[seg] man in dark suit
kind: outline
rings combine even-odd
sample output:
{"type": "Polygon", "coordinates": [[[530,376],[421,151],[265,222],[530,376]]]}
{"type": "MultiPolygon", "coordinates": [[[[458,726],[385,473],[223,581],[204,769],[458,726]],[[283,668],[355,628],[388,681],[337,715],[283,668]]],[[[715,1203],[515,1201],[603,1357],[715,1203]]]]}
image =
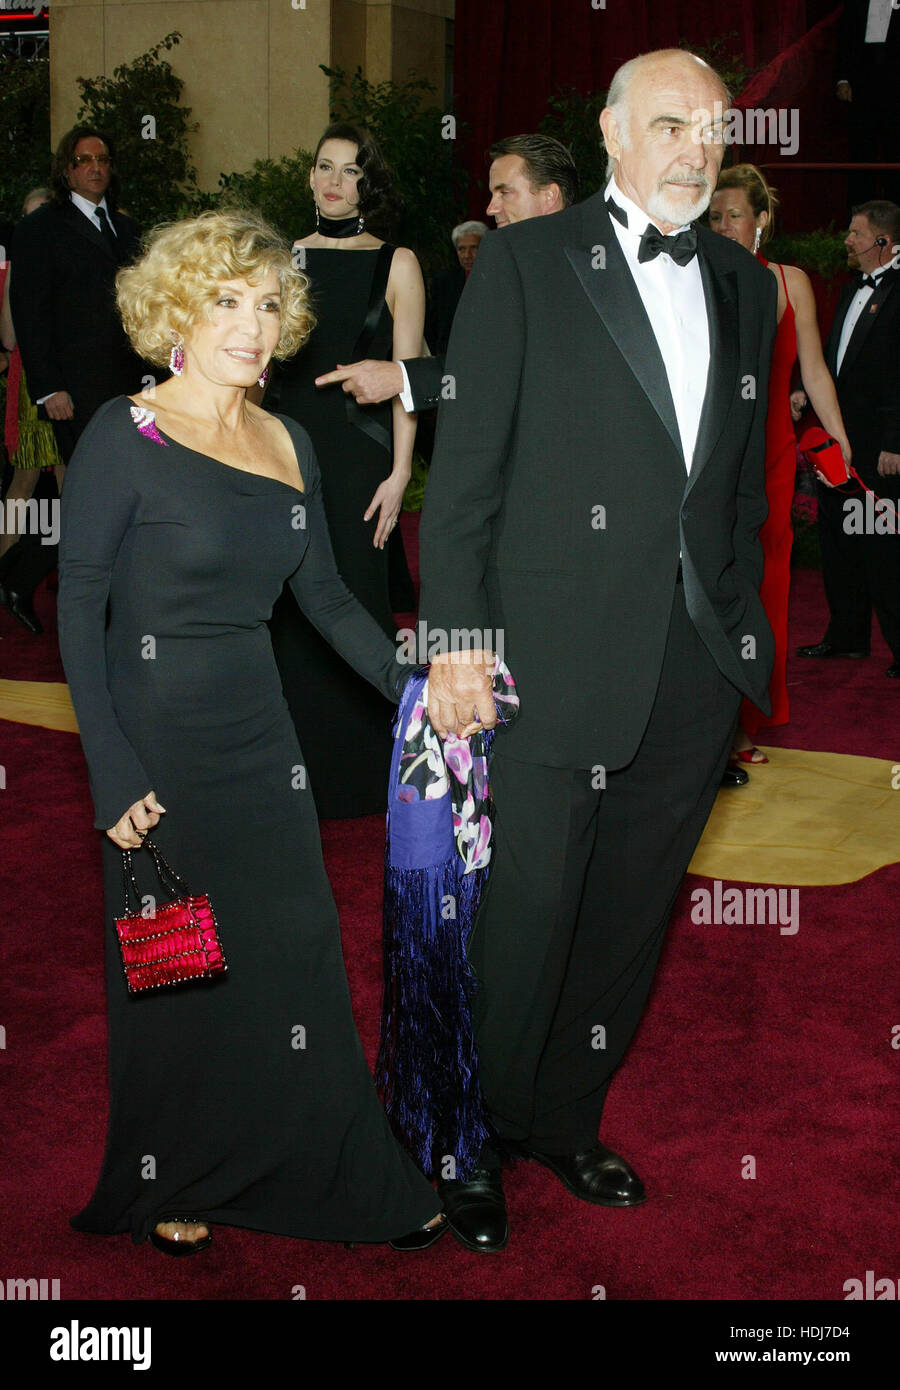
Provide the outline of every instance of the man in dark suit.
{"type": "MultiPolygon", "coordinates": [[[[835,66],[836,95],[840,101],[847,103],[850,158],[861,163],[897,163],[897,134],[900,129],[900,13],[894,0],[845,0],[837,31],[835,66]]],[[[855,203],[874,193],[880,198],[900,201],[900,174],[896,171],[862,170],[849,176],[849,203],[855,203]]]]}
{"type": "Polygon", "coordinates": [[[480,243],[489,230],[485,224],[477,221],[466,221],[453,228],[451,238],[458,263],[451,268],[439,271],[432,277],[425,323],[425,338],[432,355],[443,357],[446,352],[455,311],[468,276],[474,265],[480,243]]]}
{"type": "Polygon", "coordinates": [[[552,217],[530,219],[485,240],[457,311],[447,362],[457,395],[442,404],[421,529],[422,615],[432,651],[428,716],[441,736],[496,724],[490,682],[494,653],[471,634],[500,632],[522,702],[519,718],[496,736],[491,773],[495,810],[492,870],[468,949],[477,978],[475,1021],[483,1093],[498,1140],[486,1148],[474,1173],[441,1184],[448,1218],[457,1238],[471,1250],[501,1250],[509,1235],[500,1170],[502,1147],[545,1164],[575,1196],[600,1205],[632,1206],[646,1197],[638,1174],[597,1137],[606,1090],[642,1015],[675,897],[720,785],[743,693],[765,709],[774,642],[758,596],[764,558],[756,535],[765,515],[764,428],[776,309],[775,281],[742,248],[690,224],[707,208],[724,149],[710,112],[729,98],[714,70],[683,50],[668,50],[634,59],[615,74],[601,122],[613,176],[605,191],[552,217]]]}
{"type": "MultiPolygon", "coordinates": [[[[77,126],[63,137],[55,155],[52,174],[53,200],[26,217],[15,230],[11,254],[10,305],[28,387],[42,418],[51,419],[62,460],[68,462],[80,435],[97,408],[111,397],[140,390],[146,368],[133,353],[116,312],[114,280],[118,269],[138,254],[140,233],[136,222],[116,210],[118,180],[110,138],[90,126],[77,126]]],[[[25,536],[4,556],[0,601],[32,631],[41,631],[31,600],[38,583],[56,565],[56,547],[40,545],[38,537],[25,536]]]]}
{"type": "Polygon", "coordinates": [[[837,307],[825,351],[827,365],[836,385],[839,405],[853,453],[853,465],[866,486],[893,505],[893,515],[867,498],[868,508],[856,497],[817,484],[819,529],[823,577],[831,618],[823,641],[799,648],[798,655],[810,657],[866,657],[869,653],[873,606],[893,658],[886,674],[900,679],[900,533],[896,518],[900,510],[900,224],[900,205],[872,200],[855,208],[846,240],[849,269],[859,272],[845,289],[837,307]]]}

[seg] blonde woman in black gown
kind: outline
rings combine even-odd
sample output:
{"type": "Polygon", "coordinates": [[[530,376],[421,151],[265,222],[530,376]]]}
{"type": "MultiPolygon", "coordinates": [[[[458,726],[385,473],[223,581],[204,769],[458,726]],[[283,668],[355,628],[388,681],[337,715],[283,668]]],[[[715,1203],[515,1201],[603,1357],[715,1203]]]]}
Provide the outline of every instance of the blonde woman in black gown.
{"type": "MultiPolygon", "coordinates": [[[[387,636],[347,590],[334,567],[314,452],[302,427],[247,402],[246,393],[274,355],[293,351],[310,331],[305,278],[292,267],[289,248],[261,221],[242,214],[211,214],[156,230],[144,259],[118,276],[120,312],[138,353],[177,372],[148,396],[114,398],[97,411],[73,455],[64,492],[59,613],[61,649],[89,769],[97,826],[104,834],[110,1105],[107,1146],[96,1192],[72,1224],[80,1231],[146,1238],[170,1255],[203,1250],[216,1222],[292,1236],[338,1241],[396,1241],[400,1248],[421,1248],[442,1231],[438,1198],[392,1136],[368,1071],[351,1012],[335,906],[324,870],[315,808],[302,772],[304,759],[282,693],[266,623],[286,578],[300,607],[329,643],[388,701],[396,701],[406,675],[387,636]],[[122,848],[139,848],[147,831],[194,892],[208,892],[217,915],[229,971],[218,979],[129,997],[112,924],[123,913],[122,848]]],[[[146,852],[134,858],[140,894],[161,894],[146,852]]]]}
{"type": "MultiPolygon", "coordinates": [[[[375,144],[353,125],[330,125],[319,141],[310,175],[317,230],[294,243],[294,255],[308,275],[317,325],[305,347],[274,374],[263,403],[302,423],[311,436],[321,471],[323,499],[337,565],[348,587],[390,638],[396,631],[390,604],[388,542],[395,528],[409,477],[416,430],[416,415],[408,415],[398,401],[363,409],[338,384],[316,389],[315,378],[339,364],[369,358],[399,359],[421,355],[425,305],[423,278],[414,252],[384,240],[395,214],[391,179],[375,144]]],[[[322,818],[359,816],[384,811],[391,747],[391,710],[381,696],[334,656],[288,592],[276,607],[272,627],[273,643],[289,706],[305,753],[314,796],[322,818]]]]}

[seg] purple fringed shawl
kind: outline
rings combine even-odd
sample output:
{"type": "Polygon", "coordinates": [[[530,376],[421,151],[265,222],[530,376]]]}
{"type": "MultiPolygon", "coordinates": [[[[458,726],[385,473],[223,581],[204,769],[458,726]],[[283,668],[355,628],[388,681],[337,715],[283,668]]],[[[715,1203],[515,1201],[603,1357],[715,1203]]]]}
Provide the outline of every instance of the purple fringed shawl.
{"type": "MultiPolygon", "coordinates": [[[[384,996],[376,1077],[387,1113],[408,1150],[427,1176],[467,1178],[489,1134],[479,1085],[471,1011],[474,977],[466,957],[466,946],[488,871],[491,827],[487,766],[493,731],[479,731],[466,741],[451,736],[442,742],[427,720],[427,672],[417,672],[405,686],[396,722],[389,786],[384,901],[384,996]]],[[[504,664],[498,661],[492,683],[500,724],[511,723],[519,704],[512,678],[504,664]]]]}

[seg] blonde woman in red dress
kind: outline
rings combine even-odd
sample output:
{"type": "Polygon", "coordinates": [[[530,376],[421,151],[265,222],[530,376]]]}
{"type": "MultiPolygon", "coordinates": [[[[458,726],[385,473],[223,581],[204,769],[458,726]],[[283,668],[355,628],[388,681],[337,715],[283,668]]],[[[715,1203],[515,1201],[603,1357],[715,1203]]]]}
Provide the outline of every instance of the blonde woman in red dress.
{"type": "Polygon", "coordinates": [[[778,284],[778,325],[771,366],[766,441],[766,493],[770,512],[759,533],[764,553],[764,573],[760,596],[775,637],[775,659],[769,690],[772,712],[769,717],[744,698],[732,756],[732,763],[763,763],[768,760],[753,742],[760,727],[787,724],[789,717],[786,672],[788,603],[792,538],[791,514],[796,467],[796,443],[793,424],[809,401],[823,426],[840,445],[846,463],[852,458],[832,379],[823,356],[812,286],[806,274],[799,268],[767,261],[760,250],[771,237],[777,197],[758,168],[750,164],[741,164],[722,171],[710,205],[709,222],[711,229],[741,244],[772,272],[778,284]],[[798,357],[804,390],[791,393],[791,377],[798,357]]]}

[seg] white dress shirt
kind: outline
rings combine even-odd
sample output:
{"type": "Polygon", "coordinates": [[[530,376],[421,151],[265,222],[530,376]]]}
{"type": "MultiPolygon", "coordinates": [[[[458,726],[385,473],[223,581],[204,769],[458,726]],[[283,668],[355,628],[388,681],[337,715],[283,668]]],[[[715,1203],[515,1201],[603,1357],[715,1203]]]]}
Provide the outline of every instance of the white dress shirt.
{"type": "Polygon", "coordinates": [[[403,384],[401,392],[397,394],[404,409],[407,413],[414,413],[413,397],[406,367],[401,360],[398,364],[401,370],[403,384]]]}
{"type": "Polygon", "coordinates": [[[886,41],[893,11],[892,0],[869,0],[866,28],[863,42],[870,43],[882,43],[886,41]]]}
{"type": "Polygon", "coordinates": [[[707,384],[710,356],[707,310],[698,257],[694,256],[686,266],[680,266],[664,251],[652,260],[640,263],[637,258],[641,237],[652,219],[624,194],[612,177],[605,191],[628,216],[628,228],[613,216],[612,224],[646,311],[661,354],[674,404],[686,468],[690,472],[707,384]]]}
{"type": "MultiPolygon", "coordinates": [[[[863,313],[868,302],[874,293],[873,286],[867,285],[859,288],[851,301],[844,319],[839,340],[836,361],[836,372],[838,375],[851,337],[855,327],[863,313]]],[[[877,280],[889,267],[884,266],[878,268],[871,273],[872,277],[877,280]]]]}
{"type": "Polygon", "coordinates": [[[98,204],[71,190],[70,195],[72,203],[87,217],[96,230],[101,230],[101,224],[95,214],[98,207],[104,210],[109,225],[115,237],[116,232],[107,206],[105,196],[98,204]]]}

